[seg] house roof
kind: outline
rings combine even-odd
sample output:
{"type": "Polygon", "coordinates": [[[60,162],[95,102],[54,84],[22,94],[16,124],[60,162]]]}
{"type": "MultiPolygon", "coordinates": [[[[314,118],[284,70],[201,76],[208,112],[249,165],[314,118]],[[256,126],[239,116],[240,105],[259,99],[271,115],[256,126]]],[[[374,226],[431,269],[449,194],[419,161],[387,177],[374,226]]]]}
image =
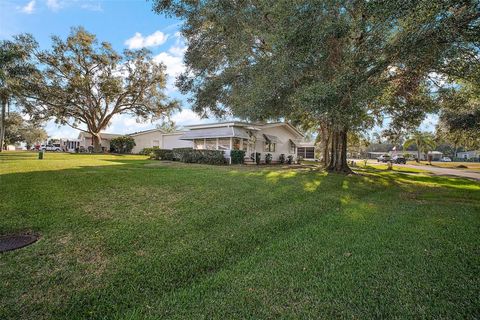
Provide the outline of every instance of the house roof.
{"type": "MultiPolygon", "coordinates": [[[[124,136],[120,134],[116,134],[110,133],[100,132],[100,134],[101,138],[106,140],[110,140],[117,137],[124,136]]],[[[78,139],[85,138],[90,138],[93,136],[89,133],[85,132],[80,132],[78,139]]]]}
{"type": "Polygon", "coordinates": [[[161,129],[157,128],[156,128],[154,129],[153,129],[141,131],[136,132],[128,134],[130,136],[135,136],[139,135],[146,134],[154,132],[159,132],[163,134],[164,132],[165,134],[165,131],[161,129]]]}
{"type": "Polygon", "coordinates": [[[238,138],[249,139],[249,135],[244,128],[234,127],[227,127],[218,127],[198,129],[193,129],[184,133],[180,138],[182,140],[189,140],[207,138],[228,138],[233,137],[238,138]]]}
{"type": "Polygon", "coordinates": [[[267,141],[271,143],[279,143],[281,142],[278,137],[274,136],[275,135],[264,134],[263,135],[266,140],[267,141]]]}
{"type": "Polygon", "coordinates": [[[231,121],[229,122],[222,122],[206,124],[193,125],[185,126],[191,130],[196,129],[201,129],[221,127],[242,127],[247,128],[251,130],[260,130],[264,128],[279,126],[284,126],[288,128],[292,132],[303,139],[304,134],[295,127],[287,122],[262,123],[253,123],[237,121],[231,121]]]}

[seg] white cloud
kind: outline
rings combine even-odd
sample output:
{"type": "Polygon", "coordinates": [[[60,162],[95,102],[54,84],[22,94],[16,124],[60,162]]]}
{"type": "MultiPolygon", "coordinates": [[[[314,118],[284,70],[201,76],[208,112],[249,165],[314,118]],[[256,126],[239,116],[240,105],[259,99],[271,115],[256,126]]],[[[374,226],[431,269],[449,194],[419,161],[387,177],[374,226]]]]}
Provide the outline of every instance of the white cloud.
{"type": "Polygon", "coordinates": [[[134,36],[130,38],[125,41],[125,45],[127,45],[129,49],[138,49],[146,47],[153,47],[161,45],[167,41],[168,37],[169,36],[158,30],[152,34],[144,37],[140,32],[136,32],[134,36]]]}
{"type": "Polygon", "coordinates": [[[26,14],[32,14],[35,10],[35,8],[36,0],[32,0],[29,2],[24,6],[20,8],[21,12],[25,13],[26,14]]]}
{"type": "Polygon", "coordinates": [[[104,10],[103,9],[100,3],[85,3],[80,6],[83,9],[87,10],[100,12],[104,10]]]}
{"type": "Polygon", "coordinates": [[[54,11],[58,11],[61,7],[61,5],[59,1],[57,0],[47,0],[46,3],[47,7],[51,10],[54,11]]]}

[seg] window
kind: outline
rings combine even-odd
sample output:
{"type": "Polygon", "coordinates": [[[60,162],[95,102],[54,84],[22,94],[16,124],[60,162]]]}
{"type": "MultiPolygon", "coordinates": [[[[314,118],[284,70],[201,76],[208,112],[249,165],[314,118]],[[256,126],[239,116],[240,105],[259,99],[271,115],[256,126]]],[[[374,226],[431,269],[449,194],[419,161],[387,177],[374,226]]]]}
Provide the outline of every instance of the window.
{"type": "Polygon", "coordinates": [[[267,142],[269,141],[265,142],[264,151],[267,152],[275,152],[276,146],[276,144],[275,143],[267,142]]]}
{"type": "Polygon", "coordinates": [[[197,149],[205,149],[205,140],[203,139],[195,139],[194,142],[194,148],[197,149]]]}
{"type": "Polygon", "coordinates": [[[230,138],[219,138],[218,141],[218,150],[226,150],[230,149],[230,138]]]}
{"type": "Polygon", "coordinates": [[[290,140],[290,148],[289,153],[291,154],[295,154],[296,148],[295,144],[290,140]]]}
{"type": "Polygon", "coordinates": [[[243,138],[242,145],[242,150],[246,152],[247,152],[248,146],[248,142],[249,144],[248,140],[244,139],[243,138]]]}
{"type": "Polygon", "coordinates": [[[241,139],[237,138],[233,138],[233,150],[240,150],[241,144],[241,139]]]}
{"type": "Polygon", "coordinates": [[[205,139],[205,149],[210,150],[216,150],[217,148],[217,139],[215,138],[211,138],[209,139],[205,139]]]}

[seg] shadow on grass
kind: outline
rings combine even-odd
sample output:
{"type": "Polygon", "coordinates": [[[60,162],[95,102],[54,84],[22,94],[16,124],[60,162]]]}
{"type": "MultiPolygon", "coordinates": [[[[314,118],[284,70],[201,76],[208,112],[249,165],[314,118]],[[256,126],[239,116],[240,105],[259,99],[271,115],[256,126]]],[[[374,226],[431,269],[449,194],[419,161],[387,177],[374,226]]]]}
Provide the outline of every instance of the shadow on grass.
{"type": "MultiPolygon", "coordinates": [[[[21,268],[24,274],[19,286],[11,289],[6,297],[9,314],[20,318],[23,312],[30,314],[40,310],[46,317],[68,315],[78,318],[112,314],[133,307],[172,303],[174,294],[258,256],[265,250],[287,239],[296,237],[312,225],[326,226],[325,231],[347,236],[366,219],[384,214],[395,204],[403,203],[398,194],[403,192],[422,191],[438,188],[465,187],[473,185],[470,181],[453,181],[440,177],[420,176],[371,170],[362,171],[362,175],[343,176],[315,170],[262,168],[242,170],[232,167],[181,164],[150,166],[154,161],[130,159],[122,156],[104,160],[109,165],[81,166],[54,171],[41,171],[3,174],[0,196],[2,219],[0,226],[2,232],[26,227],[41,231],[46,240],[28,250],[5,256],[5,271],[0,278],[5,284],[9,275],[21,268]],[[101,248],[106,265],[105,270],[89,278],[85,275],[99,264],[98,259],[92,259],[89,248],[101,248]],[[61,270],[61,278],[55,273],[47,273],[41,278],[32,266],[32,256],[52,270],[61,270]],[[41,302],[26,300],[22,293],[28,290],[39,295],[46,289],[54,297],[41,302]],[[79,276],[89,282],[84,287],[71,290],[79,276]],[[71,233],[71,252],[65,252],[63,241],[71,233]],[[416,180],[432,186],[416,186],[416,180]]],[[[416,204],[412,202],[405,205],[413,209],[416,204]]]]}

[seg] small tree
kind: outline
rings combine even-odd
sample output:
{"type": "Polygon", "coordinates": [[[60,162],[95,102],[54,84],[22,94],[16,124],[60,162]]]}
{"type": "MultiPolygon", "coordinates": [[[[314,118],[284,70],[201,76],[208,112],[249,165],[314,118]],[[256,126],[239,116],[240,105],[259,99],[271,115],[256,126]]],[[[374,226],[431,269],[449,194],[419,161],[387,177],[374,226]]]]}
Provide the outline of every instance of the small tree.
{"type": "Polygon", "coordinates": [[[415,144],[417,149],[417,157],[416,161],[419,162],[421,157],[421,152],[427,152],[429,148],[434,150],[435,146],[435,143],[430,133],[425,132],[415,131],[411,136],[411,137],[404,142],[404,148],[405,150],[411,146],[415,144]]]}
{"type": "Polygon", "coordinates": [[[135,140],[132,137],[128,136],[120,136],[122,137],[117,137],[112,139],[110,142],[110,146],[112,150],[116,153],[124,154],[125,153],[131,153],[132,150],[134,146],[136,146],[135,140]]]}
{"type": "MultiPolygon", "coordinates": [[[[178,103],[167,99],[163,92],[166,84],[165,65],[154,62],[149,51],[144,49],[136,51],[125,50],[123,55],[116,52],[108,42],[99,43],[96,36],[79,27],[73,28],[70,35],[65,41],[56,36],[52,37],[53,45],[50,51],[42,51],[34,50],[34,55],[40,65],[39,69],[21,83],[22,102],[27,111],[34,119],[48,119],[53,118],[56,122],[91,134],[95,152],[101,151],[101,131],[108,127],[113,117],[119,114],[130,114],[144,120],[167,117],[174,109],[178,108],[178,103]]],[[[38,49],[38,46],[31,37],[23,35],[23,41],[38,49]]]]}

